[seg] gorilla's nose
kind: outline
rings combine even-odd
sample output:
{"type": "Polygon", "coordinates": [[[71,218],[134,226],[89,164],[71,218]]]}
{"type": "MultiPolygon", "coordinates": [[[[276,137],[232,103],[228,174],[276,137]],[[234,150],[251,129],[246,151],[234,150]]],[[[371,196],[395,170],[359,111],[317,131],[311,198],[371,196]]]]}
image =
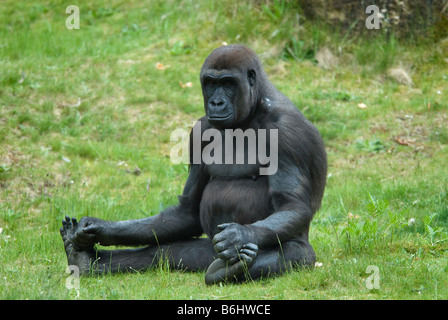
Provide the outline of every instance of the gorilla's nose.
{"type": "Polygon", "coordinates": [[[210,101],[211,106],[216,107],[223,107],[225,105],[225,101],[226,100],[222,99],[215,98],[210,101]]]}

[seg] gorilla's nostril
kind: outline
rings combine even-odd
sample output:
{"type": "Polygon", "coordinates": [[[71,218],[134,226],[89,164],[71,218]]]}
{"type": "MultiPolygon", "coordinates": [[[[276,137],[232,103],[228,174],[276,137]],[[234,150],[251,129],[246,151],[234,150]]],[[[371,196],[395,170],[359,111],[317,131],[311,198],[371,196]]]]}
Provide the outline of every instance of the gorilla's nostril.
{"type": "Polygon", "coordinates": [[[225,103],[226,102],[222,99],[214,99],[210,101],[211,105],[215,107],[220,107],[224,105],[225,103]]]}

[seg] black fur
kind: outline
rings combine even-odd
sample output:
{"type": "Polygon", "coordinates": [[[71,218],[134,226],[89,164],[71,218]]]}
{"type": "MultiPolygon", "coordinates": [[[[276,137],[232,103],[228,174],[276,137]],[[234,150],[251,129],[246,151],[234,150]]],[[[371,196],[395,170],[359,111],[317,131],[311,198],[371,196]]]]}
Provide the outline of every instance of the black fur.
{"type": "MultiPolygon", "coordinates": [[[[206,270],[206,283],[211,284],[222,281],[242,281],[248,275],[253,279],[262,275],[277,274],[294,265],[314,266],[315,254],[308,240],[309,227],[313,216],[320,206],[326,181],[327,163],[324,145],[318,131],[289,100],[269,82],[256,55],[246,47],[238,45],[218,48],[206,59],[201,70],[201,77],[206,115],[199,120],[196,126],[202,133],[211,128],[219,130],[222,140],[226,141],[225,129],[255,129],[278,130],[278,169],[274,175],[259,175],[260,169],[266,166],[257,159],[256,163],[247,163],[249,147],[245,145],[244,164],[219,164],[193,163],[193,151],[202,151],[212,141],[202,141],[200,146],[194,145],[192,135],[190,141],[190,173],[178,205],[169,208],[157,215],[146,219],[113,222],[87,217],[80,220],[66,218],[61,229],[69,264],[76,264],[85,272],[111,272],[150,268],[162,257],[168,259],[173,267],[194,270],[206,270]],[[148,246],[133,250],[105,250],[94,252],[94,243],[109,245],[148,246]],[[196,238],[205,233],[209,238],[196,238]]],[[[267,145],[268,151],[272,151],[273,145],[267,145]]]]}

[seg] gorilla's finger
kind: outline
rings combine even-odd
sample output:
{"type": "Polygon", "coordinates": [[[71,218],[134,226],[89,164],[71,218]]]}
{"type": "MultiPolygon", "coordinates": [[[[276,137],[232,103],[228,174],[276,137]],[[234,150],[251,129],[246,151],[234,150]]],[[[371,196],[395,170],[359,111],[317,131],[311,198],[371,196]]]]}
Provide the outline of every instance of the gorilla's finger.
{"type": "Polygon", "coordinates": [[[228,227],[228,226],[232,224],[230,223],[224,223],[217,226],[217,228],[221,231],[228,227]]]}

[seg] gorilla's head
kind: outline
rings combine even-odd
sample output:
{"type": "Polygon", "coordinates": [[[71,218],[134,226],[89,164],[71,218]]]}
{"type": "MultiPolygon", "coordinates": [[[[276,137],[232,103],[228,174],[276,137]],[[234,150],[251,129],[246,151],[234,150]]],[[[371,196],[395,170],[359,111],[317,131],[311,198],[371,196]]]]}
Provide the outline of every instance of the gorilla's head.
{"type": "Polygon", "coordinates": [[[242,45],[233,45],[229,46],[225,46],[215,49],[206,59],[201,70],[200,78],[204,100],[204,106],[209,123],[215,127],[220,128],[230,128],[235,127],[246,119],[256,107],[261,98],[265,80],[265,76],[260,61],[254,52],[248,48],[242,45]]]}

